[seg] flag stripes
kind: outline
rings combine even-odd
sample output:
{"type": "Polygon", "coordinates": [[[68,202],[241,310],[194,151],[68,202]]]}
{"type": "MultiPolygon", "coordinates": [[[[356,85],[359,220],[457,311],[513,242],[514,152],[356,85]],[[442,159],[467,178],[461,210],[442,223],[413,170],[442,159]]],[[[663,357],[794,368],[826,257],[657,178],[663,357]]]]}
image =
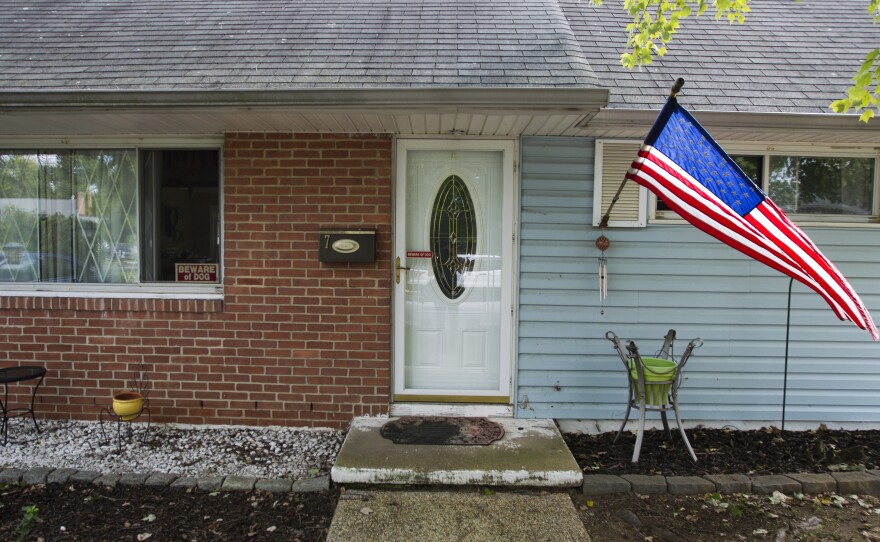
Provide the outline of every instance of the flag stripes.
{"type": "Polygon", "coordinates": [[[754,259],[798,280],[821,295],[839,318],[849,320],[862,329],[867,329],[876,341],[880,336],[865,306],[843,276],[812,242],[773,202],[766,198],[744,217],[738,214],[706,187],[657,148],[645,144],[626,176],[653,191],[673,210],[694,226],[754,259]]]}

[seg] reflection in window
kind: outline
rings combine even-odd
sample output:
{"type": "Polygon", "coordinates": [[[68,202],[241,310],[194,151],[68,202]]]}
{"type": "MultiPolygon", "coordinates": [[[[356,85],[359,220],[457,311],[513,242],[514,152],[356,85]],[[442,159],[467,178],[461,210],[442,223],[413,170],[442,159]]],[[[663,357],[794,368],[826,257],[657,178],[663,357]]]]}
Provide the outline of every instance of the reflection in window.
{"type": "MultiPolygon", "coordinates": [[[[875,158],[753,155],[730,155],[747,176],[768,193],[769,197],[786,213],[810,215],[869,216],[874,214],[874,190],[876,162],[875,158]],[[765,159],[769,170],[769,180],[764,179],[765,159]]],[[[668,206],[658,198],[657,211],[669,211],[668,206]]]]}
{"type": "Polygon", "coordinates": [[[118,247],[137,241],[136,189],[137,185],[135,151],[131,150],[87,151],[0,151],[0,281],[33,282],[133,283],[137,281],[138,261],[121,257],[118,247]]]}
{"type": "Polygon", "coordinates": [[[851,215],[871,215],[873,208],[874,168],[875,160],[871,158],[847,158],[780,156],[770,156],[769,193],[770,198],[787,213],[851,215]]]}
{"type": "Polygon", "coordinates": [[[462,179],[454,175],[447,178],[440,187],[433,205],[430,228],[430,241],[432,253],[432,264],[438,285],[446,297],[453,300],[459,298],[465,291],[465,279],[468,273],[473,270],[477,243],[476,214],[471,196],[462,179]]]}
{"type": "Polygon", "coordinates": [[[56,282],[122,284],[177,280],[174,264],[219,263],[220,212],[219,207],[219,150],[160,150],[140,152],[140,169],[137,149],[114,149],[110,150],[0,150],[0,282],[56,282]]]}

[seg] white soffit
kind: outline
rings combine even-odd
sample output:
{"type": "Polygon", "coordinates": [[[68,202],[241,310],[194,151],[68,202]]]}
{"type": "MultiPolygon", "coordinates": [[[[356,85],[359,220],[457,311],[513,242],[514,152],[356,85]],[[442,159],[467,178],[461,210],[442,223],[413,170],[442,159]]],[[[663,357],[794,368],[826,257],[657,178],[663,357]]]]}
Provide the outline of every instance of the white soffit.
{"type": "MultiPolygon", "coordinates": [[[[858,115],[765,113],[735,112],[691,112],[715,140],[772,143],[784,142],[823,145],[880,145],[880,122],[873,120],[868,123],[858,122],[858,115]]],[[[613,139],[644,139],[660,111],[602,109],[597,115],[579,125],[576,135],[613,139]]]]}
{"type": "Polygon", "coordinates": [[[47,93],[34,95],[0,94],[0,135],[8,136],[141,134],[146,135],[207,135],[231,132],[282,132],[389,133],[403,135],[462,135],[500,137],[527,135],[576,135],[576,126],[587,121],[607,102],[607,91],[592,89],[382,89],[350,91],[341,90],[271,93],[47,93]]]}
{"type": "Polygon", "coordinates": [[[280,132],[284,133],[323,132],[348,133],[385,133],[414,136],[427,135],[461,135],[497,137],[579,135],[574,126],[584,119],[585,114],[504,114],[451,113],[393,114],[266,112],[261,113],[212,111],[208,112],[85,112],[17,113],[0,112],[0,136],[80,135],[96,136],[132,134],[145,135],[211,135],[232,132],[280,132]]]}

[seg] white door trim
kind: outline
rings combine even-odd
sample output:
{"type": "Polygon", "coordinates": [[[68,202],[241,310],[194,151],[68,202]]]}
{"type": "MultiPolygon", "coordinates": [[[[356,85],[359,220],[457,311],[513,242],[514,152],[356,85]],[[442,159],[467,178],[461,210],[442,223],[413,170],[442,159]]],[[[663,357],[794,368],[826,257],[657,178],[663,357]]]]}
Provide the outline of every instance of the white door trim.
{"type": "MultiPolygon", "coordinates": [[[[502,206],[503,210],[502,239],[503,243],[502,268],[501,353],[499,387],[493,390],[467,391],[448,389],[440,390],[406,389],[404,377],[404,300],[403,289],[405,271],[401,271],[401,284],[393,282],[393,370],[392,401],[411,401],[479,403],[495,403],[501,399],[512,405],[515,356],[514,337],[515,272],[517,255],[515,237],[515,207],[517,184],[515,167],[517,146],[514,140],[421,139],[396,139],[395,185],[395,241],[393,257],[400,258],[401,266],[406,267],[406,221],[405,217],[407,152],[422,150],[453,151],[501,151],[503,155],[503,175],[502,206]]],[[[392,262],[392,274],[397,273],[392,262]]]]}

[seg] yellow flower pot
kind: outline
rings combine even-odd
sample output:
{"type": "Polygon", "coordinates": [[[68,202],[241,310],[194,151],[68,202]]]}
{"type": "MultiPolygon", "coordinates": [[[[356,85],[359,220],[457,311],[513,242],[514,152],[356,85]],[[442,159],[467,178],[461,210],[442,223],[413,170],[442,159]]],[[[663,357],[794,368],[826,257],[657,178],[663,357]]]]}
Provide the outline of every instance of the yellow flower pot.
{"type": "Polygon", "coordinates": [[[140,393],[131,391],[117,392],[113,397],[112,407],[115,414],[123,421],[128,421],[136,418],[143,409],[144,399],[140,393]]]}

